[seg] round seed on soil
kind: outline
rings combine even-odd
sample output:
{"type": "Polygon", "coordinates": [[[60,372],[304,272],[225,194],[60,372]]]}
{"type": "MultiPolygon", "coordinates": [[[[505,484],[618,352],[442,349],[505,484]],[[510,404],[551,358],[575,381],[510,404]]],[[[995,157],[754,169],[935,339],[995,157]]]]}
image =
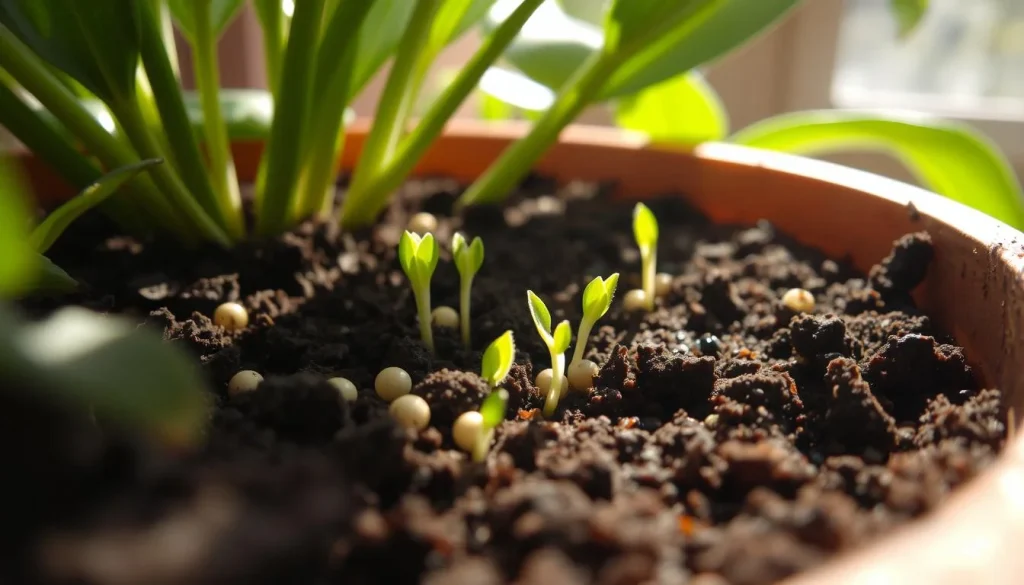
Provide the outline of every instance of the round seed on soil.
{"type": "Polygon", "coordinates": [[[631,312],[645,310],[646,308],[646,295],[642,289],[632,289],[625,294],[623,298],[623,306],[625,310],[631,312]]]}
{"type": "Polygon", "coordinates": [[[402,396],[409,394],[412,388],[411,376],[403,369],[398,367],[387,367],[379,372],[375,379],[375,389],[378,395],[387,402],[391,402],[402,396]]]}
{"type": "Polygon", "coordinates": [[[420,431],[424,430],[428,425],[430,420],[430,408],[428,404],[422,397],[411,394],[406,394],[395,399],[389,407],[389,414],[393,418],[403,427],[410,428],[420,431]]]}
{"type": "Polygon", "coordinates": [[[569,365],[567,378],[571,387],[577,390],[587,390],[593,386],[593,377],[599,372],[599,368],[595,362],[587,359],[582,359],[569,365]]]}
{"type": "Polygon", "coordinates": [[[432,311],[431,316],[432,324],[438,327],[449,328],[456,329],[459,325],[459,313],[454,309],[447,306],[439,306],[432,311]]]}
{"type": "Polygon", "coordinates": [[[342,400],[349,402],[355,401],[358,397],[358,390],[354,383],[348,379],[343,377],[335,377],[328,379],[328,382],[337,389],[342,400]]]}
{"type": "Polygon", "coordinates": [[[249,319],[247,310],[242,305],[232,302],[220,304],[215,310],[214,315],[214,323],[219,326],[229,331],[237,331],[245,328],[248,324],[249,319]]]}
{"type": "Polygon", "coordinates": [[[718,355],[722,350],[721,342],[717,336],[713,335],[708,335],[698,339],[698,348],[701,354],[705,356],[709,356],[713,357],[718,355]]]}
{"type": "Polygon", "coordinates": [[[235,396],[242,393],[254,391],[264,379],[262,375],[255,371],[251,370],[242,370],[233,375],[228,384],[228,395],[235,396]]]}
{"type": "MultiPolygon", "coordinates": [[[[538,373],[535,380],[535,384],[542,393],[546,394],[550,388],[553,376],[553,372],[551,368],[547,368],[538,373]]],[[[562,377],[562,388],[561,392],[564,394],[568,389],[568,381],[567,377],[562,377]]]]}
{"type": "Polygon", "coordinates": [[[798,288],[793,288],[785,292],[781,299],[784,306],[795,313],[808,313],[813,311],[815,306],[815,299],[812,293],[804,289],[798,288]]]}
{"type": "Polygon", "coordinates": [[[455,444],[461,449],[467,452],[472,452],[480,435],[483,431],[483,418],[480,412],[475,410],[465,412],[458,417],[453,424],[452,433],[452,437],[455,444]]]}
{"type": "Polygon", "coordinates": [[[673,279],[673,275],[666,273],[658,273],[655,277],[655,292],[656,296],[660,297],[668,295],[671,291],[673,279]]]}
{"type": "Polygon", "coordinates": [[[420,212],[413,215],[410,219],[407,226],[407,230],[421,236],[436,231],[438,224],[436,217],[432,214],[425,212],[420,212]]]}

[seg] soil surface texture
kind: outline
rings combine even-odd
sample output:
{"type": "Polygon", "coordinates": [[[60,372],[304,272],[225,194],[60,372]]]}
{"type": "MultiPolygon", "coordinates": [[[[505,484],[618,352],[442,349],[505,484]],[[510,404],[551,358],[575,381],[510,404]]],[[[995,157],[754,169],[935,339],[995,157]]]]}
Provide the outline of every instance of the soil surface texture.
{"type": "Polygon", "coordinates": [[[632,234],[632,202],[609,200],[603,187],[579,184],[559,187],[532,176],[504,206],[451,214],[459,186],[443,179],[409,182],[377,227],[355,235],[311,222],[279,238],[225,250],[186,250],[115,235],[100,218],[81,222],[54,247],[50,257],[88,287],[73,297],[24,305],[36,317],[67,303],[135,316],[196,356],[217,395],[205,446],[196,453],[170,454],[108,424],[9,392],[0,394],[0,457],[6,464],[0,508],[0,583],[80,585],[563,584],[766,584],[813,567],[930,511],[995,459],[1005,437],[1000,391],[979,388],[963,350],[914,307],[910,292],[923,278],[933,252],[927,233],[907,234],[867,275],[797,244],[768,225],[717,226],[674,195],[648,202],[660,222],[658,270],[674,276],[655,312],[625,312],[620,299],[639,284],[639,256],[632,234]],[[454,229],[484,239],[487,255],[472,289],[472,350],[463,350],[457,331],[435,328],[436,357],[420,343],[413,299],[395,252],[408,218],[421,209],[438,215],[442,253],[432,285],[433,304],[458,307],[459,280],[448,247],[454,229]],[[592,390],[570,392],[546,421],[534,377],[550,360],[527,311],[527,288],[544,298],[554,319],[580,323],[582,290],[591,278],[621,272],[617,299],[588,339],[586,356],[601,366],[592,390]],[[505,385],[511,399],[486,464],[475,464],[452,444],[451,423],[460,412],[478,407],[488,387],[478,375],[483,348],[511,328],[519,353],[505,385]],[[374,375],[387,365],[403,367],[432,408],[432,425],[420,434],[395,426],[373,388],[374,375]],[[237,300],[251,311],[248,329],[230,334],[210,321],[216,306],[237,300]],[[229,397],[226,382],[240,369],[256,370],[266,378],[257,390],[229,397]],[[797,315],[780,301],[791,287],[813,292],[814,311],[797,315]],[[357,400],[346,404],[326,378],[345,375],[361,389],[357,400]]]}

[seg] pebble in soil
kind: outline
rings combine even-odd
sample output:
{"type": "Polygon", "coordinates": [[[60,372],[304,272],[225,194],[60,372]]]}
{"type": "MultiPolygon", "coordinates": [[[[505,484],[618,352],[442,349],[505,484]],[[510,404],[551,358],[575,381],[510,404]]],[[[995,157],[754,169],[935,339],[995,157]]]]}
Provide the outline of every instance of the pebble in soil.
{"type": "MultiPolygon", "coordinates": [[[[1005,438],[1000,392],[978,387],[961,349],[914,308],[910,292],[924,277],[933,252],[928,234],[907,234],[867,275],[796,244],[764,221],[753,227],[715,226],[676,196],[649,202],[662,227],[657,267],[674,278],[652,313],[625,312],[617,302],[590,335],[586,357],[601,366],[593,389],[564,396],[555,415],[544,420],[534,374],[551,365],[527,312],[525,289],[546,299],[554,320],[579,321],[581,289],[595,276],[621,272],[623,291],[641,285],[629,205],[606,201],[601,187],[577,184],[558,189],[542,178],[530,177],[504,208],[486,207],[451,216],[459,185],[445,180],[409,182],[378,225],[353,235],[311,223],[278,238],[226,250],[188,250],[116,236],[97,218],[76,224],[52,250],[52,258],[87,286],[64,302],[133,315],[193,352],[218,395],[205,449],[187,456],[168,455],[82,415],[2,397],[0,447],[20,497],[4,504],[2,536],[18,554],[0,564],[3,582],[114,584],[129,583],[473,583],[713,583],[758,585],[801,572],[927,512],[994,460],[1005,438]],[[435,215],[440,242],[457,229],[486,240],[487,257],[472,290],[474,347],[466,351],[456,331],[435,329],[436,356],[419,344],[414,302],[394,252],[402,229],[421,210],[435,215]],[[488,388],[477,375],[483,347],[510,328],[520,350],[508,380],[509,404],[486,466],[473,463],[451,443],[450,425],[461,412],[478,407],[488,388]],[[431,426],[419,433],[395,425],[373,387],[377,371],[400,366],[412,376],[413,394],[432,402],[431,426]],[[248,329],[228,332],[209,318],[223,302],[237,302],[250,313],[248,329]],[[239,370],[258,370],[266,380],[252,391],[229,396],[226,383],[239,370]],[[816,300],[809,312],[795,312],[781,300],[790,289],[806,290],[816,300]],[[341,376],[358,388],[356,400],[344,401],[327,379],[341,376]]],[[[458,307],[458,277],[445,248],[430,290],[435,305],[458,307]]],[[[59,304],[41,300],[25,308],[41,316],[59,304]]]]}

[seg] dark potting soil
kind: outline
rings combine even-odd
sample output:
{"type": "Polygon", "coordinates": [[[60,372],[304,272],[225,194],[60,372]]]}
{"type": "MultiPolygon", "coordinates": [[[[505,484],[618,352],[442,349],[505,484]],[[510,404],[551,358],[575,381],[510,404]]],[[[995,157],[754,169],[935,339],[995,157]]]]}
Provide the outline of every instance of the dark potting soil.
{"type": "MultiPolygon", "coordinates": [[[[443,180],[410,183],[377,228],[355,235],[311,223],[278,239],[228,250],[185,251],[112,236],[100,220],[84,221],[56,245],[51,257],[90,288],[65,302],[136,316],[195,354],[218,397],[206,444],[199,453],[171,455],[81,413],[60,411],[10,392],[0,395],[0,458],[5,464],[0,516],[0,582],[123,585],[337,584],[630,584],[635,583],[764,584],[807,569],[929,511],[995,459],[1005,435],[999,391],[979,389],[962,350],[915,308],[909,293],[922,279],[933,252],[927,233],[907,234],[867,276],[791,241],[767,224],[743,227],[715,226],[674,195],[649,202],[661,225],[658,269],[676,276],[655,313],[625,313],[617,301],[593,332],[586,355],[602,366],[593,391],[570,393],[548,421],[539,414],[542,398],[531,380],[549,359],[527,312],[526,289],[546,299],[555,317],[579,324],[581,290],[592,276],[622,272],[619,294],[638,285],[639,259],[632,237],[630,203],[610,201],[594,186],[573,185],[557,190],[535,177],[503,208],[472,209],[462,219],[450,216],[458,186],[443,180]],[[408,216],[421,209],[439,214],[438,238],[447,244],[454,228],[485,239],[486,259],[472,289],[474,351],[462,351],[456,332],[436,329],[437,358],[420,346],[411,294],[394,253],[408,216]],[[451,444],[450,423],[461,411],[478,406],[487,388],[478,375],[482,347],[508,329],[514,330],[519,353],[506,386],[512,399],[486,465],[474,465],[451,444]],[[434,426],[417,435],[396,428],[372,388],[373,376],[386,366],[403,366],[432,405],[434,426]],[[218,303],[238,300],[251,311],[251,327],[232,335],[211,324],[218,303]],[[818,301],[812,314],[794,315],[782,306],[780,296],[793,286],[810,290],[818,301]],[[252,393],[228,397],[226,382],[239,369],[256,369],[267,380],[252,393]],[[325,379],[346,375],[361,388],[358,401],[345,405],[325,379]]],[[[435,305],[457,306],[458,277],[445,246],[431,289],[435,305]]],[[[39,316],[57,305],[38,302],[26,308],[39,316]]]]}

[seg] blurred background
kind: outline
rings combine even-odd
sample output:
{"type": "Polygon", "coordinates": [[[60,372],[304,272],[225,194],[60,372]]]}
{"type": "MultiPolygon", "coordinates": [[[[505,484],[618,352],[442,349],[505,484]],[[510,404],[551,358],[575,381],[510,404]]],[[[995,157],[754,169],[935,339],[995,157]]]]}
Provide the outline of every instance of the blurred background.
{"type": "MultiPolygon", "coordinates": [[[[886,0],[808,0],[779,27],[706,70],[709,80],[724,100],[733,131],[768,116],[795,110],[837,107],[852,108],[890,108],[923,111],[968,122],[990,136],[1009,156],[1019,177],[1024,177],[1024,0],[931,0],[929,11],[916,31],[907,40],[897,40],[895,23],[886,0]]],[[[225,87],[264,87],[265,79],[259,25],[249,7],[224,36],[221,43],[222,83],[225,87]]],[[[480,38],[471,33],[446,51],[433,71],[425,93],[430,97],[474,51],[480,38]]],[[[895,162],[881,155],[831,155],[831,160],[909,181],[911,177],[895,162]]],[[[358,116],[369,116],[384,81],[381,76],[354,105],[358,116]]],[[[611,124],[609,112],[598,108],[587,112],[579,122],[597,124],[611,124]]],[[[480,116],[480,101],[471,99],[458,114],[463,117],[480,116]]],[[[190,84],[189,59],[181,59],[186,84],[190,84]]],[[[186,56],[185,42],[179,42],[180,51],[186,56]]]]}

